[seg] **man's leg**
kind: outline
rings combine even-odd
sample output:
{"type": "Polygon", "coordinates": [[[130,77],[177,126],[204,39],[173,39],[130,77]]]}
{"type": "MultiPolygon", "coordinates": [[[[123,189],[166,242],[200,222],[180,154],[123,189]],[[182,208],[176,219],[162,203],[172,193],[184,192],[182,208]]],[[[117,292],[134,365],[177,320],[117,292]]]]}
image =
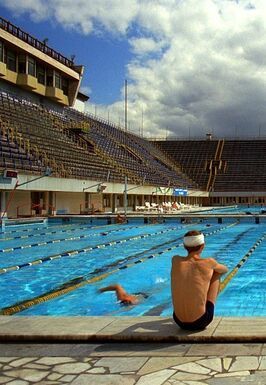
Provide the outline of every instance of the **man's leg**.
{"type": "Polygon", "coordinates": [[[207,301],[211,301],[214,305],[215,304],[217,296],[218,296],[220,285],[220,280],[221,274],[214,272],[211,280],[207,296],[207,301]]]}

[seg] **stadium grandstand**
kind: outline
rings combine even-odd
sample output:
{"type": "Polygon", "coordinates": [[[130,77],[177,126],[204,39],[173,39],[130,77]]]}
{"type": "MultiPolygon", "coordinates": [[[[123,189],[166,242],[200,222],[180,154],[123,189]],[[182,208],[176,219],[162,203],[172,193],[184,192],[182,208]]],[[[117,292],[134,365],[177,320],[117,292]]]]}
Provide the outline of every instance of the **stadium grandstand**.
{"type": "Polygon", "coordinates": [[[220,140],[150,141],[104,120],[84,112],[84,106],[89,97],[79,92],[84,69],[83,65],[78,65],[6,20],[0,18],[0,127],[1,131],[0,160],[0,173],[1,209],[2,217],[14,218],[37,215],[114,213],[118,211],[134,211],[140,208],[157,207],[165,202],[203,206],[236,203],[265,203],[266,198],[265,149],[265,141],[234,141],[220,140]]]}
{"type": "Polygon", "coordinates": [[[158,140],[153,142],[161,150],[165,152],[180,165],[182,171],[198,184],[200,189],[208,191],[208,204],[212,205],[221,204],[223,205],[236,203],[239,204],[266,204],[266,159],[265,155],[266,147],[266,140],[257,138],[248,140],[240,139],[212,139],[211,135],[207,135],[205,140],[158,140]]]}

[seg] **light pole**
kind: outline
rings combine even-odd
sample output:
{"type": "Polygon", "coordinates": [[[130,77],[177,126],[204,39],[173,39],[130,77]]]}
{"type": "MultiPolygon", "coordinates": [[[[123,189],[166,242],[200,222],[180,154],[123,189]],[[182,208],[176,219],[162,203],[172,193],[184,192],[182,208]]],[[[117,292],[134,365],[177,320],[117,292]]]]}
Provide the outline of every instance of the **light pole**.
{"type": "Polygon", "coordinates": [[[143,138],[144,132],[144,117],[143,106],[142,108],[142,118],[141,131],[141,135],[143,138]]]}
{"type": "Polygon", "coordinates": [[[125,80],[125,131],[127,131],[127,80],[125,80]]]}

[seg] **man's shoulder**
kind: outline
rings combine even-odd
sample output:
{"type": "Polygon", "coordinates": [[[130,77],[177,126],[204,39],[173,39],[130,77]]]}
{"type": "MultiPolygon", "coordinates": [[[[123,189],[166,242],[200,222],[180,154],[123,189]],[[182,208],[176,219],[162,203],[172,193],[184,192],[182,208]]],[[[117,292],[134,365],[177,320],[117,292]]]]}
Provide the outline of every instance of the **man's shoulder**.
{"type": "Polygon", "coordinates": [[[215,266],[217,263],[217,262],[214,258],[210,257],[207,258],[202,259],[202,261],[206,264],[211,266],[215,266]]]}
{"type": "Polygon", "coordinates": [[[184,257],[178,255],[174,255],[172,258],[172,264],[176,264],[182,261],[183,259],[184,261],[184,257]]]}
{"type": "Polygon", "coordinates": [[[183,257],[178,255],[174,255],[172,258],[172,260],[179,260],[185,258],[183,257]]]}

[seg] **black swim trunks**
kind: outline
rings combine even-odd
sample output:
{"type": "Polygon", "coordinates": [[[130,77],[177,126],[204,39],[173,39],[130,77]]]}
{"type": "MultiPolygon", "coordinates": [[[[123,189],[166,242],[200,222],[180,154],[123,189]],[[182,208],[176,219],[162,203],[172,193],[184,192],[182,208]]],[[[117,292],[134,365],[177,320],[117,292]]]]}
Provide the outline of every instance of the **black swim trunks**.
{"type": "Polygon", "coordinates": [[[173,314],[173,318],[174,320],[180,328],[187,330],[202,330],[204,329],[212,322],[214,314],[214,305],[211,301],[207,301],[206,306],[206,310],[204,314],[199,318],[196,320],[192,322],[183,322],[179,320],[175,314],[174,312],[173,314]]]}

